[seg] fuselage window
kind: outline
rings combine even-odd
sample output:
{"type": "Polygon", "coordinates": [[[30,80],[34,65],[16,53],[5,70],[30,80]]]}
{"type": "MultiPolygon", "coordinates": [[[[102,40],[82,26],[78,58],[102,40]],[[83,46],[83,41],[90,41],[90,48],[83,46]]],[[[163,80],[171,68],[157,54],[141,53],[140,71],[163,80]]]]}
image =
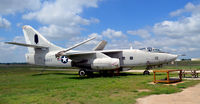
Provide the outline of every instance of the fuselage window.
{"type": "Polygon", "coordinates": [[[155,58],[155,60],[158,60],[159,59],[157,55],[155,58]]]}
{"type": "Polygon", "coordinates": [[[125,60],[125,57],[122,57],[122,60],[125,60]]]}
{"type": "Polygon", "coordinates": [[[134,57],[130,56],[130,60],[133,60],[133,58],[134,57]]]}

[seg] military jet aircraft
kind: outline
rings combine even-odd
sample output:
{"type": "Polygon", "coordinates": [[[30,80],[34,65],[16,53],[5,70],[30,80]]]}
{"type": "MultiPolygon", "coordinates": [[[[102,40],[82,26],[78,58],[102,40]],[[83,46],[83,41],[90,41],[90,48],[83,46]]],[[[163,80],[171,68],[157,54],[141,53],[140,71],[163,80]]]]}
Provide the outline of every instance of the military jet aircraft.
{"type": "Polygon", "coordinates": [[[104,48],[107,42],[105,41],[101,41],[93,50],[84,52],[82,51],[75,51],[71,50],[89,41],[94,39],[94,37],[84,41],[66,49],[57,46],[51,43],[45,38],[37,31],[30,26],[26,25],[24,26],[23,27],[23,31],[25,38],[26,43],[8,42],[5,43],[10,44],[11,44],[28,47],[28,52],[25,56],[28,63],[33,64],[45,66],[67,67],[76,67],[80,68],[79,73],[80,76],[92,75],[93,72],[107,73],[109,72],[110,73],[119,72],[125,69],[134,67],[135,66],[147,66],[146,71],[145,69],[144,74],[149,74],[148,68],[149,69],[153,66],[165,64],[175,60],[178,56],[178,55],[171,54],[158,51],[154,51],[150,48],[145,49],[129,49],[123,50],[119,49],[115,50],[104,50],[104,48]]]}

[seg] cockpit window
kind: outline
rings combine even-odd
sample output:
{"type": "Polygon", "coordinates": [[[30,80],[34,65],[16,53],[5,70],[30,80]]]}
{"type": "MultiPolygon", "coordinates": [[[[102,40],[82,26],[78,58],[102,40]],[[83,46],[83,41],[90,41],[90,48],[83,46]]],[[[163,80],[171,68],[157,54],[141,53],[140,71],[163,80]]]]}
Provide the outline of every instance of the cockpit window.
{"type": "Polygon", "coordinates": [[[146,50],[146,48],[140,48],[142,49],[138,49],[141,50],[146,50]]]}
{"type": "Polygon", "coordinates": [[[160,49],[149,47],[145,48],[141,48],[140,50],[143,50],[149,52],[155,52],[160,53],[164,53],[166,52],[162,52],[160,49]]]}
{"type": "Polygon", "coordinates": [[[152,47],[148,47],[147,49],[150,53],[152,51],[152,47]]]}
{"type": "Polygon", "coordinates": [[[160,50],[158,49],[153,49],[153,52],[160,52],[160,50]]]}

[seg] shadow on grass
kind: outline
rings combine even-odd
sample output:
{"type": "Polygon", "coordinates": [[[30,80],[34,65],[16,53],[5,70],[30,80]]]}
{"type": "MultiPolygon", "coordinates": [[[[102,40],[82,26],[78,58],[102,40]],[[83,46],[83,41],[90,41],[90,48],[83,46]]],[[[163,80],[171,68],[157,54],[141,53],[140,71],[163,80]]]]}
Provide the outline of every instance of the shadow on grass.
{"type": "Polygon", "coordinates": [[[143,74],[139,74],[129,73],[121,73],[118,75],[106,75],[94,74],[90,76],[80,77],[67,77],[70,79],[84,79],[97,78],[103,77],[106,78],[120,78],[126,76],[145,76],[143,74]]]}
{"type": "MultiPolygon", "coordinates": [[[[70,77],[66,77],[66,78],[71,79],[83,79],[98,78],[102,77],[107,78],[118,78],[126,76],[142,76],[140,77],[145,76],[149,76],[149,75],[144,75],[141,73],[128,73],[124,72],[126,73],[121,73],[118,75],[111,75],[107,74],[105,75],[101,75],[98,73],[94,73],[94,74],[90,76],[80,77],[79,78],[78,73],[42,73],[34,74],[31,76],[36,76],[51,75],[70,75],[70,77]]],[[[153,75],[154,74],[150,74],[150,76],[153,75]]]]}
{"type": "Polygon", "coordinates": [[[34,74],[31,76],[37,76],[50,75],[78,75],[74,73],[40,73],[38,74],[34,74]]]}

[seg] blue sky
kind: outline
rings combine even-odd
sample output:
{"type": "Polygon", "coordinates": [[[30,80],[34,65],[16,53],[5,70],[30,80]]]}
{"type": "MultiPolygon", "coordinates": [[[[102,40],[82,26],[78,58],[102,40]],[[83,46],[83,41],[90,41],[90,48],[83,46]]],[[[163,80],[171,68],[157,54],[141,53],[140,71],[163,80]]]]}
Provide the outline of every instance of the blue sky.
{"type": "Polygon", "coordinates": [[[48,0],[0,0],[0,7],[0,62],[25,62],[25,58],[24,54],[28,51],[23,47],[15,46],[4,44],[5,41],[25,42],[21,26],[25,25],[29,25],[36,29],[48,39],[55,44],[64,47],[68,47],[92,36],[96,36],[97,39],[76,49],[79,50],[90,50],[101,40],[105,40],[109,42],[105,49],[124,49],[128,48],[132,45],[135,48],[140,48],[149,46],[159,48],[170,53],[181,54],[186,54],[187,58],[200,57],[200,46],[198,45],[200,40],[200,16],[200,0],[48,0]]]}

